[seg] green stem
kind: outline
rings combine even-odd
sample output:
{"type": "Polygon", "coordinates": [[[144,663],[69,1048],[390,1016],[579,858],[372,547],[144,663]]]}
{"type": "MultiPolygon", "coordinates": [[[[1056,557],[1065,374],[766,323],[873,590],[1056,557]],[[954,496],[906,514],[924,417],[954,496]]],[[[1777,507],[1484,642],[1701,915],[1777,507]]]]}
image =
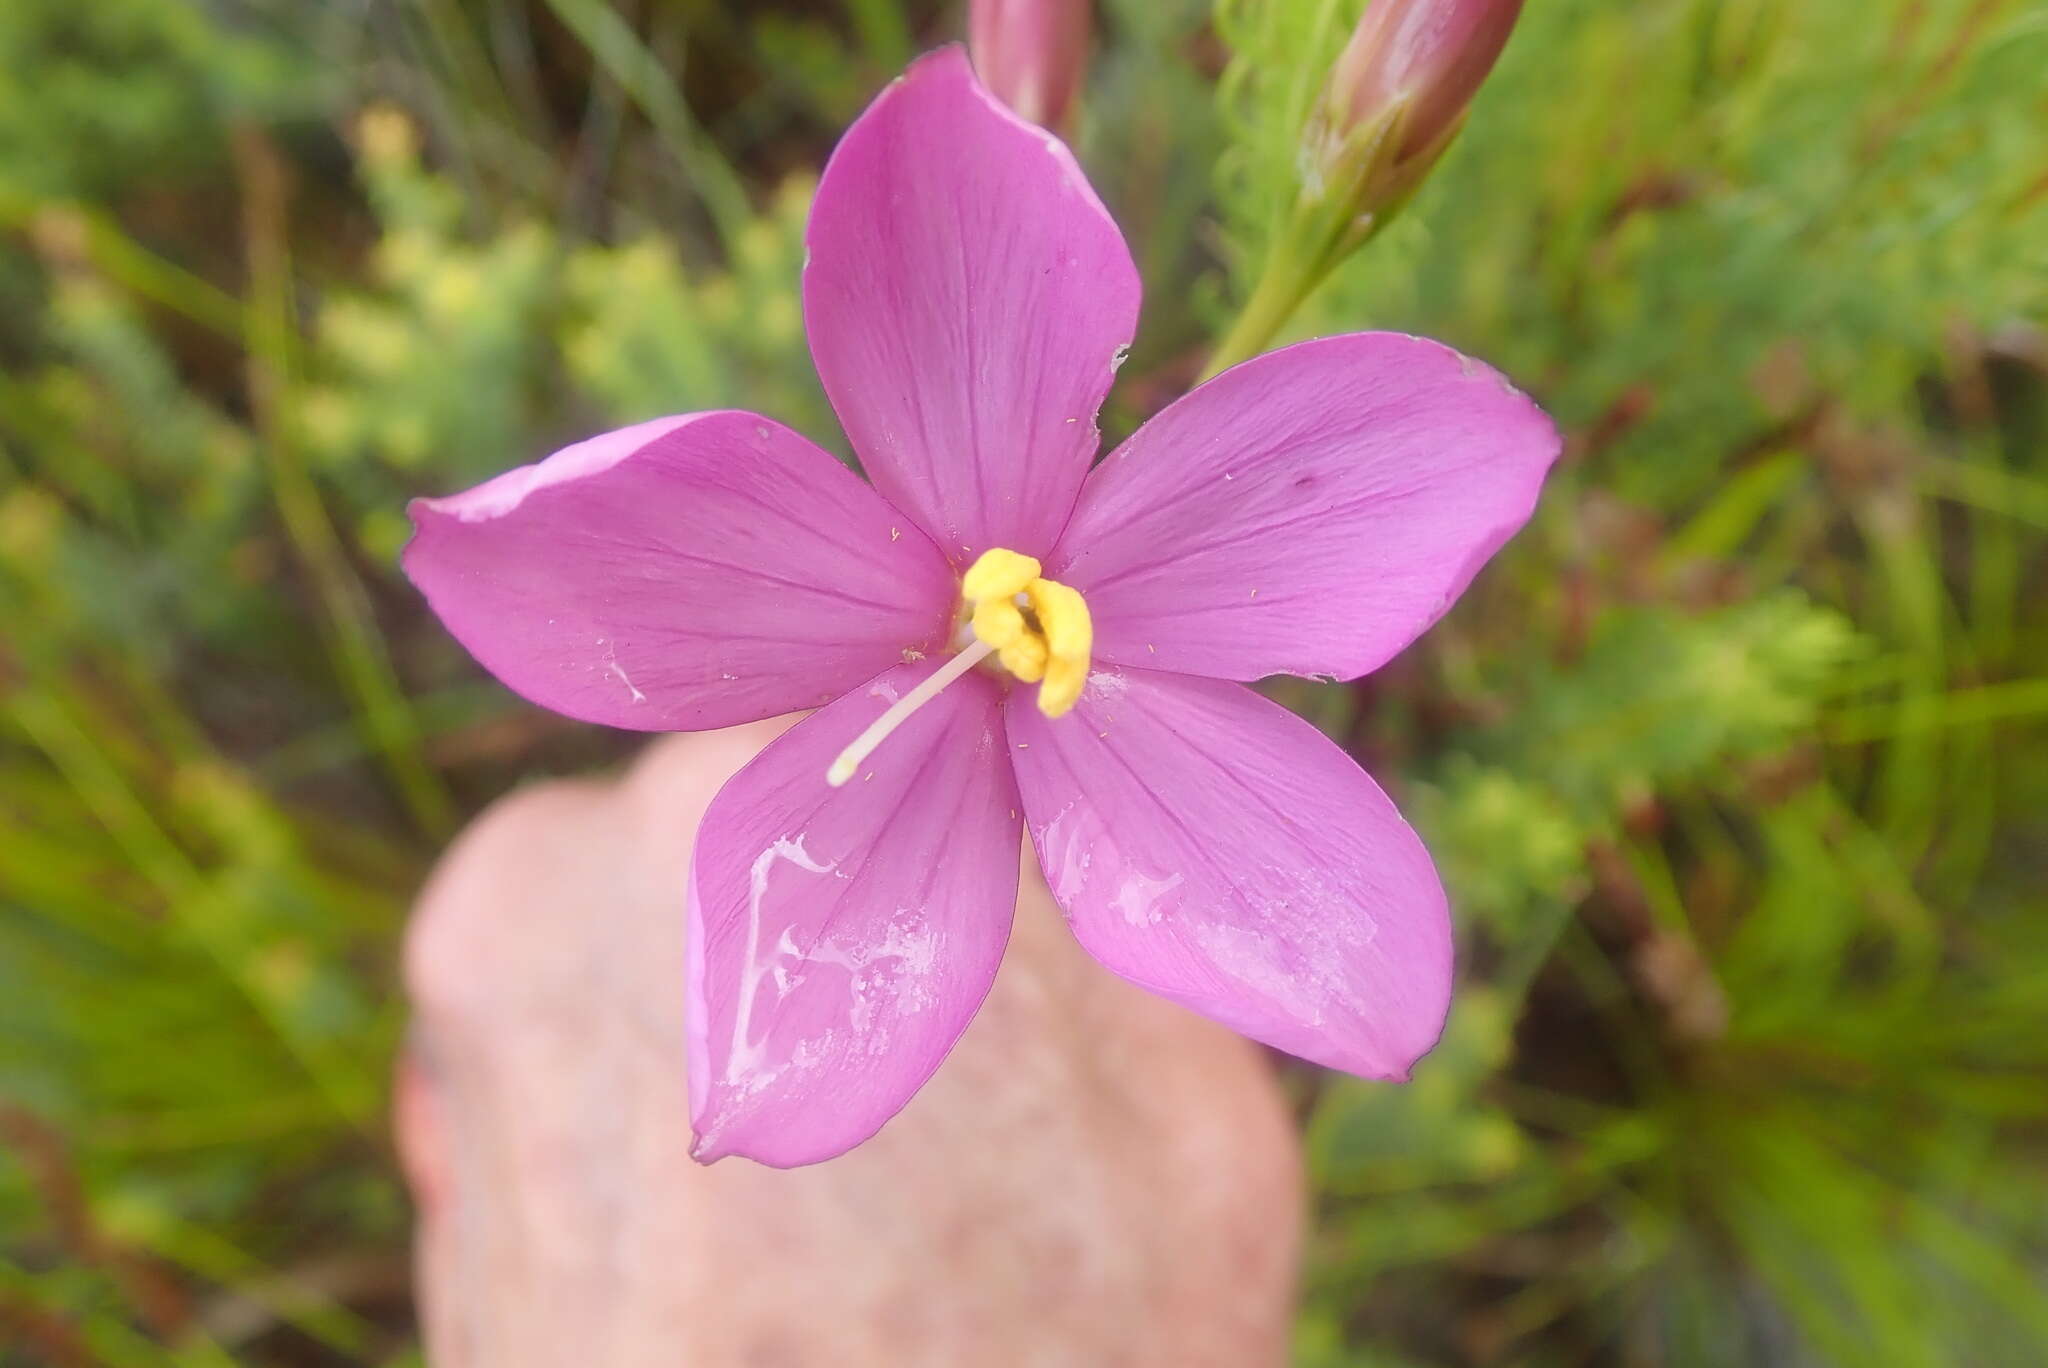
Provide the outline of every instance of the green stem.
{"type": "Polygon", "coordinates": [[[174,837],[158,822],[110,756],[74,715],[70,702],[57,692],[31,687],[7,699],[4,718],[42,752],[127,857],[131,867],[155,889],[177,930],[206,956],[312,1082],[339,1117],[370,1135],[376,1093],[368,1077],[298,1029],[286,1007],[270,992],[249,956],[208,911],[224,895],[174,837]]]}
{"type": "Polygon", "coordinates": [[[244,218],[251,300],[248,358],[252,407],[275,502],[288,537],[308,574],[321,605],[331,658],[343,685],[352,696],[366,740],[382,755],[388,772],[415,823],[429,836],[444,837],[454,828],[454,804],[425,755],[419,729],[378,630],[368,592],[355,573],[318,488],[300,456],[288,417],[296,339],[291,305],[291,271],[285,238],[283,172],[262,135],[245,129],[235,140],[244,193],[244,218]]]}
{"type": "Polygon", "coordinates": [[[44,250],[62,257],[76,256],[122,287],[239,344],[246,328],[244,312],[239,300],[209,282],[149,252],[126,235],[117,222],[96,207],[60,200],[47,200],[0,191],[0,227],[40,231],[46,235],[44,250]]]}
{"type": "Polygon", "coordinates": [[[1328,159],[1339,177],[1316,194],[1297,200],[1269,247],[1258,282],[1199,378],[1203,381],[1265,350],[1311,293],[1340,261],[1370,240],[1412,195],[1413,185],[1382,166],[1382,152],[1398,135],[1403,108],[1398,106],[1380,120],[1350,132],[1342,152],[1328,159]]]}
{"type": "MultiPolygon", "coordinates": [[[[1407,100],[1400,100],[1376,119],[1341,134],[1341,146],[1322,157],[1329,180],[1314,194],[1297,198],[1269,248],[1256,286],[1200,374],[1203,382],[1266,350],[1303,302],[1341,260],[1372,241],[1415,195],[1415,190],[1462,123],[1462,116],[1431,144],[1402,158],[1393,157],[1407,114],[1407,100]]],[[[1314,120],[1302,136],[1314,143],[1322,140],[1314,120]]]]}
{"type": "Polygon", "coordinates": [[[742,178],[698,124],[678,90],[673,76],[627,21],[604,0],[546,0],[551,12],[587,49],[594,61],[621,87],[645,115],[712,220],[724,244],[730,247],[751,218],[749,202],[742,178]]]}
{"type": "Polygon", "coordinates": [[[1327,267],[1315,268],[1304,266],[1302,254],[1276,246],[1253,290],[1232,325],[1211,356],[1199,379],[1204,381],[1266,349],[1326,272],[1327,267]]]}

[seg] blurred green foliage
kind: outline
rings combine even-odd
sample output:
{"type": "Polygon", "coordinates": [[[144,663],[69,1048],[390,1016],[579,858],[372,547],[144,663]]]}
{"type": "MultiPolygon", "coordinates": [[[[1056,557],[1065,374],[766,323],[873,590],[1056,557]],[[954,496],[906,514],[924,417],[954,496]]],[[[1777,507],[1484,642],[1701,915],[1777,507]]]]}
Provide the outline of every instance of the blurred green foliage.
{"type": "MultiPolygon", "coordinates": [[[[1401,1093],[1338,1082],[1319,1093],[1311,1131],[1325,1223],[1303,1360],[1899,1364],[2029,1364],[2048,1356],[2047,1046],[2038,1030],[2043,963],[2044,739],[2043,377],[2048,345],[2048,184],[2041,180],[2048,10],[1996,3],[1559,3],[1532,5],[1451,158],[1404,219],[1327,283],[1295,324],[1304,333],[1380,324],[1443,336],[1535,387],[1572,439],[1541,514],[1465,607],[1367,695],[1358,734],[1422,784],[1411,805],[1467,917],[1467,992],[1447,1044],[1401,1093]]],[[[1248,292],[1292,171],[1282,155],[1360,3],[1284,6],[1230,0],[1220,18],[1236,56],[1223,84],[1232,145],[1219,182],[1237,296],[1248,292]]]]}
{"type": "Polygon", "coordinates": [[[101,0],[93,5],[16,4],[0,9],[0,58],[11,78],[0,89],[0,190],[41,195],[116,195],[142,188],[171,188],[217,159],[222,116],[283,120],[317,114],[324,87],[318,67],[293,51],[287,32],[270,21],[260,0],[230,12],[150,0],[101,0]]]}
{"type": "MultiPolygon", "coordinates": [[[[1304,1365],[1551,1363],[2018,1365],[2048,1361],[2048,907],[2048,180],[2048,11],[2036,0],[1551,0],[1531,7],[1459,143],[1407,214],[1327,283],[1293,324],[1300,334],[1385,325],[1437,335],[1502,367],[1558,415],[1570,446],[1537,520],[1425,642],[1367,682],[1274,690],[1354,749],[1401,798],[1453,884],[1466,982],[1444,1043],[1404,1089],[1296,1074],[1319,1206],[1298,1353],[1304,1365]]],[[[616,759],[620,741],[538,715],[481,678],[394,574],[406,496],[455,488],[602,426],[695,407],[752,406],[839,444],[804,353],[795,291],[808,192],[835,131],[911,53],[960,26],[942,6],[412,0],[366,4],[14,1],[0,10],[0,97],[0,1316],[0,1363],[401,1363],[410,1357],[401,1199],[383,1130],[403,904],[454,821],[524,776],[616,759]]],[[[1078,144],[1146,272],[1149,311],[1107,426],[1123,431],[1184,386],[1253,279],[1296,170],[1299,123],[1361,0],[1110,0],[1078,144]]]]}

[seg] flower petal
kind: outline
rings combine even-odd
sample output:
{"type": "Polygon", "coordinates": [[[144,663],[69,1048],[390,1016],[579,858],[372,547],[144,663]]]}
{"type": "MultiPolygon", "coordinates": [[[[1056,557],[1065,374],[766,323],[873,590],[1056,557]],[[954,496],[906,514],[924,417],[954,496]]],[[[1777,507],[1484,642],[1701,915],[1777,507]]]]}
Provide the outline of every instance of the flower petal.
{"type": "Polygon", "coordinates": [[[748,412],[717,411],[656,420],[589,439],[453,497],[414,501],[415,536],[403,554],[404,569],[458,641],[507,686],[544,707],[590,722],[643,731],[716,728],[816,705],[943,639],[954,599],[953,577],[927,538],[846,469],[790,429],[748,412]]]}
{"type": "Polygon", "coordinates": [[[1387,661],[1442,615],[1492,554],[1527,520],[1560,442],[1548,418],[1496,372],[1435,342],[1391,333],[1361,333],[1306,342],[1247,361],[1192,391],[1147,422],[1093,473],[1044,573],[1085,593],[1096,624],[1095,653],[1101,660],[1246,681],[1280,673],[1355,678],[1387,661]]]}
{"type": "Polygon", "coordinates": [[[1354,762],[1308,723],[1238,684],[1162,672],[1110,668],[1095,672],[1074,714],[1046,720],[1021,692],[1004,710],[1017,779],[1041,867],[1080,942],[1106,967],[1137,984],[1281,1050],[1361,1076],[1399,1079],[1438,1038],[1448,1005],[1452,956],[1446,899],[1427,852],[1381,790],[1354,762]]]}
{"type": "Polygon", "coordinates": [[[712,802],[699,833],[691,877],[689,959],[689,1073],[696,1156],[705,1163],[735,1152],[783,1168],[830,1158],[868,1138],[906,1103],[947,1054],[990,988],[1007,938],[1018,889],[1019,800],[1003,751],[998,686],[979,672],[960,679],[902,723],[844,788],[827,788],[824,775],[837,753],[894,700],[932,672],[932,662],[898,667],[798,724],[735,776],[712,802]]]}
{"type": "Polygon", "coordinates": [[[1094,418],[1135,326],[1141,285],[1123,238],[1063,143],[1005,109],[975,79],[963,51],[954,46],[926,56],[876,99],[840,142],[823,175],[809,221],[804,296],[809,341],[822,382],[867,473],[882,493],[917,520],[958,566],[994,545],[1040,555],[1057,536],[1099,442],[1094,418]]]}

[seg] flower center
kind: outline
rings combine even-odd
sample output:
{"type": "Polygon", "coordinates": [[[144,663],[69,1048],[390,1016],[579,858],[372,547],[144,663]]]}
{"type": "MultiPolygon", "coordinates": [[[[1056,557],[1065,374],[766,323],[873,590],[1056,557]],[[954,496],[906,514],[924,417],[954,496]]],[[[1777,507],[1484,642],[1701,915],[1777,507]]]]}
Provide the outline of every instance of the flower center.
{"type": "Polygon", "coordinates": [[[1047,717],[1061,717],[1077,703],[1088,675],[1093,625],[1083,596],[1072,587],[1041,577],[1039,560],[1001,548],[986,551],[963,577],[962,597],[971,610],[969,621],[975,639],[994,649],[1002,666],[1022,682],[1039,683],[1038,706],[1047,717]]]}
{"type": "Polygon", "coordinates": [[[974,640],[892,705],[839,754],[827,772],[827,783],[836,788],[846,783],[869,754],[911,714],[970,669],[992,655],[1019,681],[1039,684],[1037,704],[1046,717],[1061,717],[1075,706],[1086,682],[1092,645],[1092,621],[1083,596],[1073,587],[1041,577],[1039,560],[1002,548],[992,548],[979,557],[962,578],[962,600],[974,640]]]}

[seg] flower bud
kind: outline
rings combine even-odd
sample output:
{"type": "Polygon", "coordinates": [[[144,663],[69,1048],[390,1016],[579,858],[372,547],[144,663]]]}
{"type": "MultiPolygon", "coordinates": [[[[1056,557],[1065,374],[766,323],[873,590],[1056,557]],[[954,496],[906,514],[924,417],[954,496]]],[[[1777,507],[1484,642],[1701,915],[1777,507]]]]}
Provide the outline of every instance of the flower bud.
{"type": "Polygon", "coordinates": [[[1261,350],[1308,294],[1340,261],[1376,235],[1408,202],[1463,123],[1469,103],[1495,63],[1519,15],[1522,0],[1373,0],[1335,64],[1304,128],[1300,191],[1267,249],[1265,264],[1251,296],[1210,359],[1205,378],[1261,350]]]}
{"type": "Polygon", "coordinates": [[[1091,0],[972,0],[969,25],[969,50],[979,78],[988,89],[1026,119],[1055,130],[1064,122],[1081,84],[1087,61],[1091,22],[1091,0]]]}
{"type": "Polygon", "coordinates": [[[1331,118],[1341,127],[1364,127],[1393,115],[1399,118],[1398,142],[1387,151],[1398,164],[1434,158],[1457,129],[1474,94],[1490,72],[1519,16],[1523,0],[1372,0],[1333,69],[1330,88],[1331,118]]]}

